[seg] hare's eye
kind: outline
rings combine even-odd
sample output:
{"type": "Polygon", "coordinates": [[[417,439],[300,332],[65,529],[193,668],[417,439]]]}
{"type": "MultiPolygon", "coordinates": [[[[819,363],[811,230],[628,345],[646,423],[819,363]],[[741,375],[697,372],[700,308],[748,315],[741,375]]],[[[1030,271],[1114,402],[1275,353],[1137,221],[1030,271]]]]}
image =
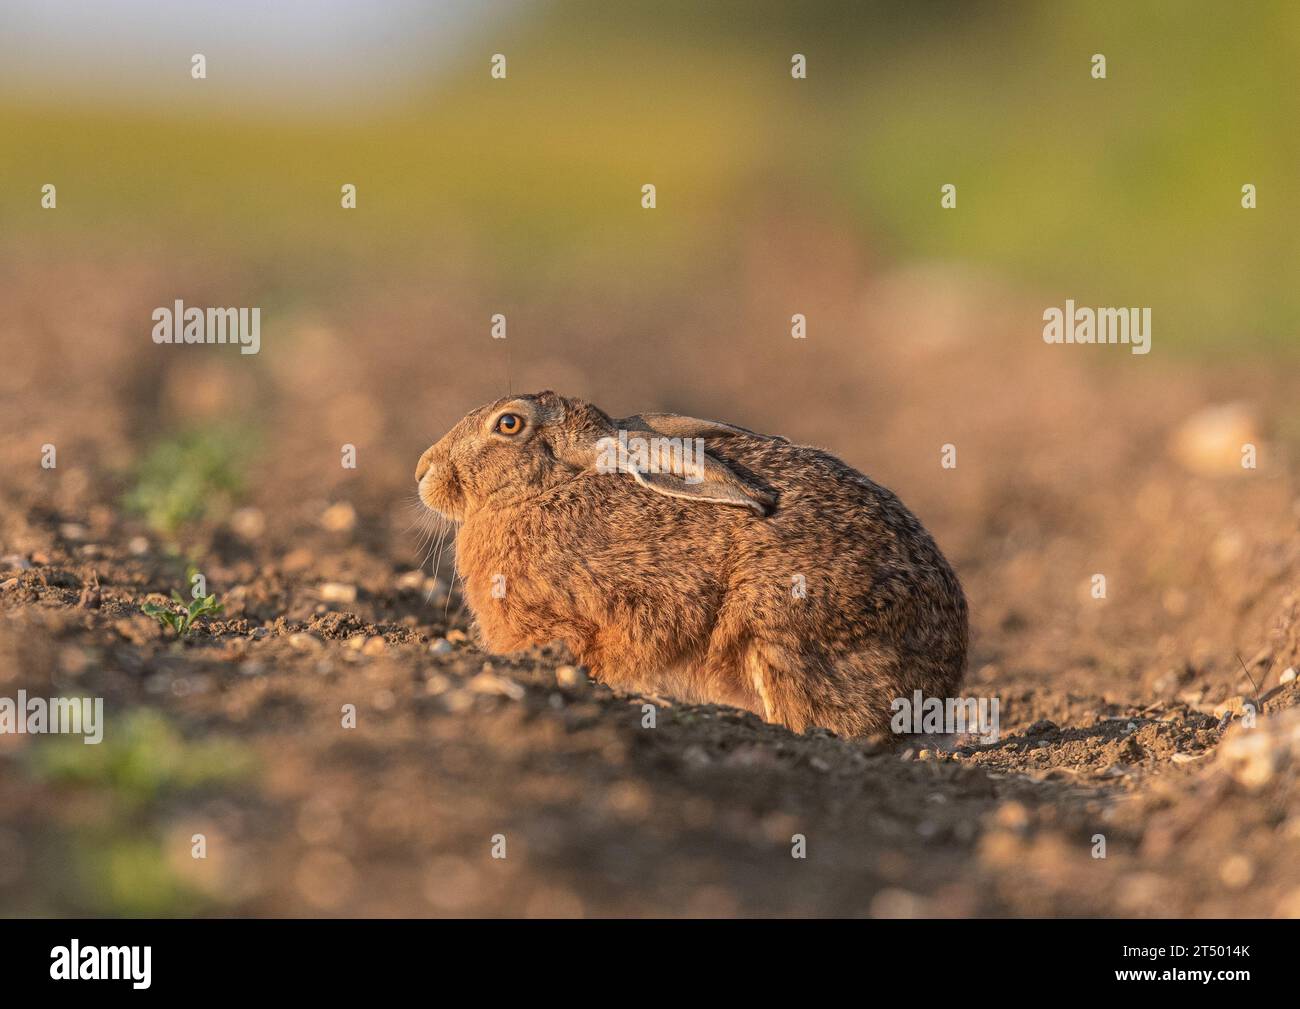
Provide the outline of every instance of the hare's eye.
{"type": "Polygon", "coordinates": [[[520,416],[511,413],[507,413],[500,416],[496,424],[496,430],[501,433],[507,435],[514,435],[519,433],[524,427],[524,421],[520,416]]]}

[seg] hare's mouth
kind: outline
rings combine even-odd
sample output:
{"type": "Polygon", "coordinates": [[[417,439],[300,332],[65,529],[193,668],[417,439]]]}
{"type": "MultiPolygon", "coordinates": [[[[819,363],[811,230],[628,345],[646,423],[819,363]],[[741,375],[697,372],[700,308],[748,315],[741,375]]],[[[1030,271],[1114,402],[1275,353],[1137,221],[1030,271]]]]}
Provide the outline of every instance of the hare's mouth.
{"type": "Polygon", "coordinates": [[[422,503],[431,510],[454,522],[462,522],[465,511],[465,498],[453,464],[448,462],[438,467],[432,467],[422,475],[418,483],[418,494],[422,503]]]}

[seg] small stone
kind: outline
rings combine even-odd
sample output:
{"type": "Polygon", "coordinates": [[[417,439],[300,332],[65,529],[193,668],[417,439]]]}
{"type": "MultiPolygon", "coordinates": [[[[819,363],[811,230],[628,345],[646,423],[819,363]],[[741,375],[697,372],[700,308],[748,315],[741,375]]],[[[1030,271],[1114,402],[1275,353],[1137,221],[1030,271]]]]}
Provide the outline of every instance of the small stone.
{"type": "Polygon", "coordinates": [[[135,536],[128,542],[128,550],[132,555],[137,557],[147,555],[150,550],[150,544],[148,539],[143,536],[135,536]]]}
{"type": "Polygon", "coordinates": [[[692,767],[697,768],[707,767],[712,763],[712,759],[706,750],[699,744],[691,744],[685,748],[682,754],[682,758],[683,762],[692,767]]]}
{"type": "Polygon", "coordinates": [[[445,638],[438,638],[430,645],[429,650],[432,654],[450,654],[453,650],[453,645],[445,638]]]}
{"type": "Polygon", "coordinates": [[[446,634],[446,638],[449,642],[456,643],[463,643],[468,641],[468,636],[465,632],[458,629],[452,629],[446,634]]]}
{"type": "Polygon", "coordinates": [[[234,512],[230,520],[230,527],[239,537],[245,540],[256,540],[264,534],[266,527],[265,515],[259,509],[252,507],[245,507],[234,512]]]}
{"type": "Polygon", "coordinates": [[[1236,724],[1228,731],[1216,754],[1216,759],[1236,781],[1250,791],[1257,791],[1280,779],[1293,768],[1300,765],[1300,708],[1291,708],[1259,720],[1255,727],[1249,728],[1243,723],[1236,724]]]}
{"type": "Polygon", "coordinates": [[[7,555],[0,559],[0,568],[7,570],[26,570],[32,567],[31,562],[25,557],[21,555],[7,555]]]}
{"type": "Polygon", "coordinates": [[[441,701],[446,710],[453,714],[463,713],[473,706],[474,696],[468,689],[455,689],[442,694],[441,701]]]}
{"type": "Polygon", "coordinates": [[[521,685],[507,678],[487,671],[478,674],[468,682],[467,688],[474,693],[503,696],[516,701],[521,700],[525,695],[525,690],[521,685]]]}
{"type": "Polygon", "coordinates": [[[332,532],[348,532],[356,525],[356,513],[354,508],[349,502],[339,502],[327,508],[321,515],[320,523],[323,528],[332,532]]]}
{"type": "Polygon", "coordinates": [[[316,559],[313,552],[306,548],[297,548],[284,555],[280,562],[280,567],[287,573],[297,573],[309,569],[316,559]]]}
{"type": "Polygon", "coordinates": [[[1246,698],[1238,695],[1228,699],[1215,707],[1214,712],[1215,716],[1221,718],[1225,715],[1235,715],[1244,711],[1244,706],[1246,702],[1246,698]]]}
{"type": "Polygon", "coordinates": [[[931,760],[934,755],[933,751],[927,748],[922,748],[917,754],[917,759],[924,761],[931,760]]]}
{"type": "Polygon", "coordinates": [[[1027,808],[1022,804],[1014,800],[1005,802],[999,806],[995,814],[995,821],[999,826],[1013,830],[1023,830],[1029,826],[1030,818],[1027,808]]]}
{"type": "Polygon", "coordinates": [[[321,599],[328,602],[353,603],[357,600],[357,586],[336,582],[324,582],[317,588],[321,599]]]}
{"type": "Polygon", "coordinates": [[[422,571],[417,570],[404,573],[397,578],[395,584],[396,588],[400,591],[419,591],[423,589],[426,579],[426,577],[422,571]]]}
{"type": "Polygon", "coordinates": [[[1221,865],[1219,873],[1221,881],[1230,889],[1239,890],[1248,885],[1254,877],[1255,872],[1253,863],[1246,856],[1239,854],[1230,855],[1221,865]]]}
{"type": "Polygon", "coordinates": [[[87,653],[76,647],[67,647],[62,650],[59,657],[59,665],[61,670],[69,676],[79,676],[85,671],[89,664],[89,658],[87,653]]]}
{"type": "Polygon", "coordinates": [[[59,526],[60,534],[63,538],[73,541],[79,541],[84,540],[87,534],[87,530],[85,526],[78,523],[64,523],[59,526]]]}
{"type": "Polygon", "coordinates": [[[288,643],[293,649],[303,652],[318,652],[323,650],[324,644],[318,637],[306,632],[296,632],[288,636],[288,643]]]}
{"type": "Polygon", "coordinates": [[[814,756],[809,759],[809,766],[818,771],[824,773],[831,771],[831,765],[824,759],[818,756],[814,756]]]}
{"type": "Polygon", "coordinates": [[[574,689],[587,685],[589,681],[584,668],[570,665],[560,665],[555,671],[556,685],[574,689]]]}
{"type": "Polygon", "coordinates": [[[377,635],[368,638],[365,642],[361,650],[363,655],[372,657],[384,654],[387,649],[387,645],[383,637],[377,635]]]}
{"type": "Polygon", "coordinates": [[[1241,473],[1241,454],[1243,444],[1259,444],[1260,438],[1257,413],[1254,408],[1244,403],[1234,402],[1214,405],[1203,409],[1185,419],[1175,431],[1170,448],[1175,459],[1193,473],[1208,476],[1223,476],[1241,473]]]}
{"type": "Polygon", "coordinates": [[[1297,671],[1294,667],[1290,667],[1281,672],[1279,678],[1279,682],[1283,684],[1289,683],[1297,679],[1297,671]]]}

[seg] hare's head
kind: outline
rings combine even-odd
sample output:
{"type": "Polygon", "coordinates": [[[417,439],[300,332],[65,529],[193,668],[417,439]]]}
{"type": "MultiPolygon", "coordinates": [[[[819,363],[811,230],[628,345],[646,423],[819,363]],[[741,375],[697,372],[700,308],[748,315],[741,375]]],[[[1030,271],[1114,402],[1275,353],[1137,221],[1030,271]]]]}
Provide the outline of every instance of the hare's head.
{"type": "Polygon", "coordinates": [[[616,421],[592,404],[546,392],[505,398],[472,411],[421,456],[415,473],[421,499],[427,506],[458,522],[483,506],[507,504],[539,494],[566,481],[589,474],[607,474],[610,480],[631,480],[661,494],[704,502],[743,506],[764,515],[774,503],[771,495],[704,451],[706,438],[753,434],[740,428],[671,414],[648,414],[616,421]]]}

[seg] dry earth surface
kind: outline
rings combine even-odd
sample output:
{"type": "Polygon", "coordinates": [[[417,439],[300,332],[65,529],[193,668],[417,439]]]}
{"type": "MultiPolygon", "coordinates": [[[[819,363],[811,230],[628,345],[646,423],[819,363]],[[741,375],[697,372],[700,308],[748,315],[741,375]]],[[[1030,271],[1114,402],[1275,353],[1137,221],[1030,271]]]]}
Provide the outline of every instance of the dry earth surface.
{"type": "Polygon", "coordinates": [[[942,267],[885,273],[826,249],[801,278],[770,263],[771,240],[758,234],[746,262],[708,285],[717,301],[667,313],[590,302],[577,290],[535,309],[511,366],[514,389],[550,387],[591,398],[616,414],[677,408],[824,445],[898,492],[934,532],[964,581],[975,622],[966,693],[1001,700],[1001,739],[942,747],[908,738],[851,742],[817,730],[799,737],[742,712],[656,700],[657,726],[643,728],[644,698],[611,694],[553,649],[500,657],[479,649],[453,583],[450,550],[435,577],[411,476],[418,454],[462,412],[502,392],[503,364],[481,331],[482,303],[465,285],[395,275],[386,290],[346,286],[320,308],[265,312],[262,355],[250,362],[224,348],[155,348],[139,320],[180,292],[200,304],[212,270],[182,261],[5,265],[0,300],[15,307],[1,331],[5,478],[0,504],[0,696],[92,695],[106,699],[105,742],[0,735],[0,911],[6,914],[475,915],[1047,915],[1300,916],[1300,806],[1293,783],[1300,756],[1300,494],[1294,372],[1267,363],[1186,361],[1107,348],[1045,347],[1036,308],[985,280],[942,267]],[[182,641],[140,610],[184,588],[192,564],[225,608],[182,641]],[[821,291],[818,337],[806,345],[753,335],[784,288],[821,291]],[[159,519],[154,504],[195,467],[204,512],[159,519]],[[1258,469],[1240,467],[1241,443],[1258,444],[1258,469]],[[359,447],[356,471],[338,465],[343,443],[359,447]],[[942,444],[958,446],[957,469],[940,468],[942,444]],[[612,354],[611,378],[581,364],[612,354]],[[57,468],[41,468],[41,445],[57,446],[57,468]],[[1093,574],[1106,575],[1106,599],[1092,596],[1093,574]],[[207,858],[192,858],[193,835],[205,835],[207,858]],[[792,858],[792,836],[806,837],[806,858],[792,858]],[[507,858],[492,858],[494,835],[504,835],[507,858]]]}

